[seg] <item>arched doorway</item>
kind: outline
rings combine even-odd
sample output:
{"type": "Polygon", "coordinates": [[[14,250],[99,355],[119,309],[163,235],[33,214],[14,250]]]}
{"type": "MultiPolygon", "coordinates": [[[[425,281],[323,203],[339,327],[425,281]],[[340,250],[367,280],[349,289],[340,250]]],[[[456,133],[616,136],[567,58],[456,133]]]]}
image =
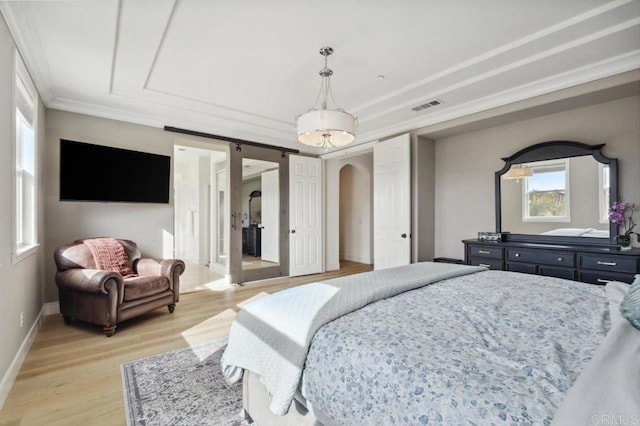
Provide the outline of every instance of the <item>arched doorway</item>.
{"type": "Polygon", "coordinates": [[[350,261],[371,264],[373,259],[372,254],[372,182],[370,172],[364,167],[356,162],[350,162],[343,165],[339,172],[339,261],[350,261]]]}

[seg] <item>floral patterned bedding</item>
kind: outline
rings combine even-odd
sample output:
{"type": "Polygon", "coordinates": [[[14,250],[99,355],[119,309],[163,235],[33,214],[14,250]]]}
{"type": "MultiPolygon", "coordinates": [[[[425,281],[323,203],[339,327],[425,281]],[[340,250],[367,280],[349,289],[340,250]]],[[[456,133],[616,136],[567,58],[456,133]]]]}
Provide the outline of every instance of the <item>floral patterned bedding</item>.
{"type": "Polygon", "coordinates": [[[374,303],[326,324],[314,336],[306,361],[301,387],[303,396],[318,410],[338,424],[352,425],[423,424],[550,424],[558,406],[610,327],[608,306],[603,287],[554,278],[497,271],[488,271],[446,280],[374,303]]]}

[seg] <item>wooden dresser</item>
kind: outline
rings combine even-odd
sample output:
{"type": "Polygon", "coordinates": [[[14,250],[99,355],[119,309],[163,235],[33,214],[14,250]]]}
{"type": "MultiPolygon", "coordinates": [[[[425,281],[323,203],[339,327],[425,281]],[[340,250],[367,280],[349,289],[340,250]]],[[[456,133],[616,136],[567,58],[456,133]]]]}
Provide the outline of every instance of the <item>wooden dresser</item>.
{"type": "Polygon", "coordinates": [[[503,270],[564,278],[595,284],[603,284],[613,280],[631,283],[634,279],[634,274],[640,274],[640,249],[633,249],[629,251],[621,251],[614,247],[544,244],[537,244],[517,242],[488,242],[472,239],[463,241],[465,248],[465,263],[469,265],[484,266],[492,269],[503,270]]]}
{"type": "Polygon", "coordinates": [[[251,226],[250,227],[242,228],[242,238],[243,254],[245,254],[256,257],[261,257],[261,227],[251,226]]]}

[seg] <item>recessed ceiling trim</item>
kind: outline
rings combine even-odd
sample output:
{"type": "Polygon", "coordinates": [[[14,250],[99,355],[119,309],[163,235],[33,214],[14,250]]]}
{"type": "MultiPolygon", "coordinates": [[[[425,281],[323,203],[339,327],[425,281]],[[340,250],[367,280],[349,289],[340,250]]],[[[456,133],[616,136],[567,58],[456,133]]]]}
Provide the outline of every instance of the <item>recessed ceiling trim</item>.
{"type": "MultiPolygon", "coordinates": [[[[615,60],[588,66],[575,70],[566,73],[556,80],[557,76],[546,81],[530,83],[460,105],[439,110],[437,113],[418,117],[395,124],[373,131],[361,133],[356,141],[368,141],[382,138],[391,135],[403,133],[483,111],[508,105],[576,86],[631,71],[640,71],[640,51],[640,50],[621,56],[615,60]]],[[[636,77],[640,80],[640,72],[636,77]]]]}
{"type": "MultiPolygon", "coordinates": [[[[266,122],[278,123],[289,128],[294,129],[294,124],[290,121],[284,121],[262,115],[245,112],[232,108],[226,107],[205,101],[157,89],[146,88],[145,92],[153,92],[162,95],[172,97],[176,99],[179,99],[224,111],[225,112],[231,112],[237,115],[252,118],[257,118],[266,122]]],[[[241,121],[240,119],[228,117],[220,113],[211,113],[221,118],[226,118],[232,120],[241,121]]],[[[137,98],[141,100],[148,100],[145,98],[137,98]]]]}
{"type": "MultiPolygon", "coordinates": [[[[177,0],[164,7],[166,16],[162,16],[162,27],[152,34],[157,34],[157,39],[153,47],[153,54],[148,58],[146,63],[136,75],[138,83],[126,82],[120,78],[120,83],[114,83],[111,91],[112,95],[131,99],[164,107],[173,108],[198,114],[206,114],[221,119],[244,125],[259,126],[264,129],[281,132],[284,137],[289,136],[294,130],[293,122],[279,120],[269,117],[237,110],[213,103],[151,87],[150,80],[155,68],[167,35],[177,12],[177,0]]],[[[132,68],[129,64],[121,63],[120,66],[126,68],[130,74],[132,68]]],[[[113,74],[118,72],[116,67],[113,74]]]]}
{"type": "Polygon", "coordinates": [[[164,44],[166,36],[169,30],[174,18],[177,7],[178,2],[175,0],[172,5],[171,10],[168,16],[161,36],[158,44],[155,50],[152,62],[149,68],[142,87],[143,89],[147,89],[148,87],[149,80],[156,66],[157,60],[161,50],[164,44]]]}
{"type": "MultiPolygon", "coordinates": [[[[203,115],[205,120],[217,119],[249,126],[254,126],[264,130],[279,132],[287,136],[291,135],[294,128],[292,123],[284,123],[280,126],[272,125],[279,122],[271,119],[265,119],[264,122],[256,122],[256,120],[251,120],[247,118],[248,114],[241,112],[237,113],[238,117],[233,117],[228,115],[224,115],[211,111],[204,111],[193,106],[195,104],[203,104],[197,100],[193,100],[191,105],[179,106],[169,100],[165,97],[158,97],[158,100],[152,100],[147,97],[121,93],[115,93],[112,95],[123,98],[138,101],[142,103],[152,104],[164,108],[169,108],[186,113],[203,115]]],[[[189,98],[176,96],[177,99],[185,99],[191,101],[189,98]]],[[[250,118],[261,118],[258,115],[250,118]]],[[[228,109],[225,111],[234,111],[228,109]]],[[[162,94],[162,92],[157,93],[162,94]]]]}
{"type": "MultiPolygon", "coordinates": [[[[579,46],[584,45],[591,41],[600,39],[606,36],[623,30],[629,28],[640,25],[640,18],[636,18],[594,34],[580,38],[517,61],[508,64],[474,76],[470,78],[428,94],[425,98],[433,98],[444,97],[445,94],[458,89],[469,86],[498,75],[527,65],[579,46]]],[[[410,108],[420,102],[419,100],[412,100],[375,113],[369,114],[359,120],[362,124],[393,112],[410,108]]],[[[607,77],[619,72],[606,73],[599,78],[607,77]]],[[[619,58],[611,58],[612,62],[619,58]]],[[[420,96],[422,100],[426,96],[420,96]]],[[[558,74],[557,77],[563,76],[558,74]]]]}
{"type": "Polygon", "coordinates": [[[540,39],[568,28],[582,22],[608,12],[612,10],[630,3],[637,0],[616,0],[578,15],[534,33],[499,47],[483,54],[444,70],[433,74],[426,78],[420,80],[395,91],[390,92],[371,101],[360,105],[351,109],[357,113],[362,110],[373,106],[387,100],[418,88],[453,73],[468,68],[504,53],[523,46],[540,39]]]}
{"type": "Polygon", "coordinates": [[[113,93],[114,81],[114,76],[116,67],[117,57],[117,53],[119,48],[120,28],[122,9],[122,0],[118,0],[117,5],[116,19],[114,24],[115,28],[113,46],[111,59],[111,63],[109,79],[109,93],[113,93]]]}
{"type": "MultiPolygon", "coordinates": [[[[295,128],[283,112],[289,106],[279,94],[286,93],[287,99],[296,99],[288,86],[279,81],[278,91],[265,91],[269,96],[251,97],[252,92],[243,93],[244,81],[226,73],[231,80],[228,87],[204,86],[211,71],[203,66],[193,75],[203,80],[178,80],[186,75],[174,56],[188,60],[187,66],[202,65],[213,67],[220,62],[217,57],[210,57],[210,44],[224,41],[219,31],[206,32],[214,39],[205,38],[196,30],[211,28],[209,16],[238,19],[251,18],[243,15],[248,9],[238,6],[234,16],[227,14],[229,7],[187,7],[188,1],[177,6],[177,0],[162,0],[151,10],[142,2],[111,0],[102,7],[75,7],[73,2],[60,2],[59,8],[51,2],[0,2],[0,8],[47,107],[159,127],[164,123],[250,140],[264,140],[270,143],[295,146],[295,128]],[[82,75],[95,77],[74,81],[74,46],[86,56],[95,53],[99,61],[85,62],[82,75]],[[195,32],[172,33],[190,29],[190,18],[201,17],[195,32]],[[83,37],[99,43],[100,48],[91,51],[92,44],[85,42],[83,37]],[[55,23],[50,17],[57,14],[63,26],[55,23]],[[190,49],[194,42],[202,51],[190,49]],[[70,43],[67,55],[63,42],[70,43]],[[259,114],[272,114],[275,119],[259,114]]],[[[437,50],[433,63],[426,67],[427,56],[410,61],[413,72],[396,74],[405,80],[395,81],[390,73],[385,85],[397,89],[389,93],[379,85],[366,96],[354,90],[351,95],[360,109],[348,107],[360,116],[361,132],[356,142],[376,139],[477,112],[482,108],[494,108],[618,73],[640,68],[640,53],[633,43],[640,28],[640,9],[636,0],[580,0],[556,13],[552,11],[536,14],[543,19],[521,28],[517,26],[520,11],[538,11],[533,7],[517,6],[506,8],[515,21],[503,31],[498,28],[471,48],[457,55],[437,50]],[[409,109],[436,97],[447,101],[446,105],[429,110],[429,114],[413,114],[409,109]]],[[[239,60],[247,57],[263,64],[265,57],[258,58],[251,45],[252,35],[235,40],[252,56],[225,49],[229,60],[238,59],[245,68],[252,63],[239,60]]],[[[363,61],[350,69],[353,73],[373,64],[363,61]]],[[[461,23],[454,10],[449,16],[456,25],[461,23]]],[[[272,68],[282,63],[265,61],[272,68]]],[[[287,70],[297,75],[296,64],[287,70]]],[[[243,74],[243,78],[251,78],[251,73],[243,74]]]]}
{"type": "Polygon", "coordinates": [[[143,99],[145,88],[150,77],[158,56],[160,47],[166,34],[168,25],[174,14],[176,0],[156,1],[152,17],[148,12],[146,16],[148,26],[145,30],[144,37],[135,37],[130,33],[138,31],[122,24],[140,12],[137,8],[144,8],[143,2],[128,2],[120,8],[117,26],[119,42],[115,52],[114,67],[112,74],[112,80],[111,93],[115,95],[126,95],[130,93],[138,94],[139,99],[143,99]],[[128,53],[122,46],[130,47],[128,53]],[[132,43],[136,44],[131,48],[132,43]]]}

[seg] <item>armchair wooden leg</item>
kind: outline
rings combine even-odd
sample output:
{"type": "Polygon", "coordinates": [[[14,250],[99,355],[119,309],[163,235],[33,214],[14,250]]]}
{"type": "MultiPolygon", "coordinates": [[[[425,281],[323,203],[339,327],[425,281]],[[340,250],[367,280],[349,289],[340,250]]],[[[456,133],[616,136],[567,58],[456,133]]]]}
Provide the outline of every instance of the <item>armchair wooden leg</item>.
{"type": "Polygon", "coordinates": [[[67,316],[63,315],[63,319],[65,323],[65,324],[70,325],[72,322],[72,318],[71,316],[67,316]]]}
{"type": "Polygon", "coordinates": [[[110,337],[114,335],[116,330],[116,325],[105,325],[103,329],[106,337],[110,337]]]}
{"type": "Polygon", "coordinates": [[[168,309],[170,313],[173,313],[175,309],[176,304],[170,304],[169,306],[168,304],[168,309]]]}

